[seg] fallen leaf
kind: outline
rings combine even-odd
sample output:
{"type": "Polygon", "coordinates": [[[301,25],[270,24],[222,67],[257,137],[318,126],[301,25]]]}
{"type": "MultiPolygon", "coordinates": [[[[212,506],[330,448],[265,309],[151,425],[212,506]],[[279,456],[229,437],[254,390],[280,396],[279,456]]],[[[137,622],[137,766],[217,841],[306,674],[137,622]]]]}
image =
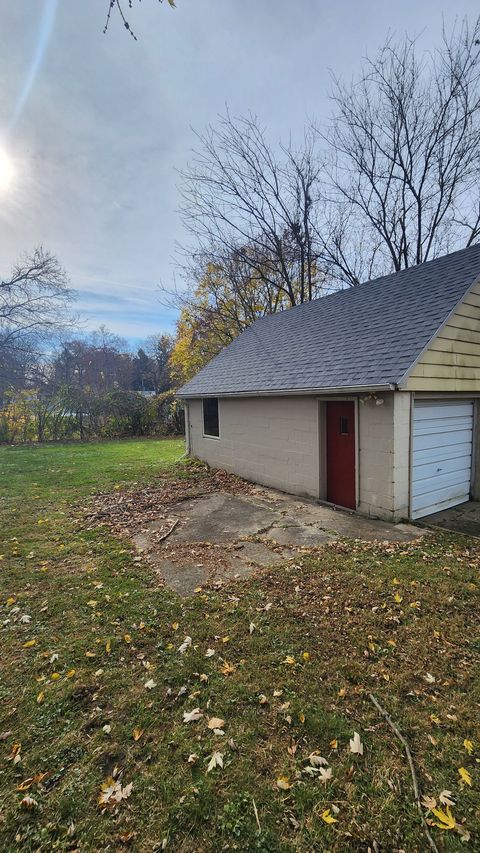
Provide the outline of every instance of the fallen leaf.
{"type": "Polygon", "coordinates": [[[337,819],[332,816],[330,812],[330,809],[326,809],[321,815],[321,817],[324,822],[328,824],[333,824],[337,822],[338,822],[337,819]]]}
{"type": "Polygon", "coordinates": [[[452,797],[452,792],[448,790],[443,790],[439,795],[439,800],[442,804],[447,806],[451,806],[455,805],[455,801],[452,797]]]}
{"type": "Polygon", "coordinates": [[[469,755],[471,755],[473,750],[473,743],[470,739],[466,739],[463,741],[463,745],[469,755]]]}
{"type": "Polygon", "coordinates": [[[21,800],[20,805],[21,807],[26,809],[31,810],[37,807],[38,806],[38,802],[33,798],[29,796],[26,796],[21,800]]]}
{"type": "Polygon", "coordinates": [[[146,689],[151,690],[155,688],[157,686],[155,681],[153,679],[149,679],[144,685],[146,689]]]}
{"type": "Polygon", "coordinates": [[[183,722],[188,723],[197,721],[203,716],[203,712],[198,708],[196,708],[191,711],[183,713],[183,722]]]}
{"type": "Polygon", "coordinates": [[[29,777],[19,784],[16,789],[18,791],[25,791],[29,789],[32,785],[35,782],[34,777],[29,777]]]}
{"type": "Polygon", "coordinates": [[[363,745],[361,741],[360,736],[357,732],[354,732],[354,738],[349,740],[350,750],[351,753],[356,754],[363,755],[363,745]]]}
{"type": "Polygon", "coordinates": [[[437,817],[439,822],[431,821],[431,824],[443,830],[451,830],[456,828],[456,822],[448,805],[445,812],[439,808],[432,809],[432,813],[437,817]]]}
{"type": "Polygon", "coordinates": [[[295,657],[291,655],[287,655],[284,660],[284,664],[285,663],[289,665],[294,665],[296,661],[295,662],[295,657]]]}
{"type": "Polygon", "coordinates": [[[225,722],[224,720],[220,718],[213,717],[208,720],[208,728],[211,729],[222,729],[224,726],[225,722]]]}
{"type": "Polygon", "coordinates": [[[467,785],[471,787],[472,785],[472,779],[471,775],[467,769],[463,767],[458,768],[458,772],[463,782],[467,784],[467,785]]]}
{"type": "Polygon", "coordinates": [[[133,787],[133,783],[130,783],[122,788],[121,782],[113,780],[113,777],[109,777],[101,786],[101,791],[98,799],[99,805],[107,805],[111,803],[119,803],[122,799],[127,799],[130,795],[133,787]]]}
{"type": "Polygon", "coordinates": [[[287,790],[291,788],[292,787],[292,783],[290,783],[289,778],[286,776],[279,776],[276,781],[277,787],[281,789],[282,790],[287,790]]]}
{"type": "Polygon", "coordinates": [[[324,768],[325,767],[320,767],[319,769],[319,773],[322,780],[326,785],[327,780],[328,782],[332,777],[332,770],[330,767],[324,768]]]}
{"type": "Polygon", "coordinates": [[[211,758],[207,767],[207,773],[211,771],[217,767],[223,768],[223,754],[219,752],[214,752],[211,758]]]}
{"type": "Polygon", "coordinates": [[[132,736],[134,740],[134,741],[138,741],[142,736],[144,732],[144,730],[140,728],[136,727],[133,729],[132,736]]]}
{"type": "Polygon", "coordinates": [[[32,639],[32,640],[27,641],[23,644],[23,648],[30,648],[36,645],[36,639],[32,639]]]}
{"type": "Polygon", "coordinates": [[[192,643],[192,638],[189,636],[187,636],[182,644],[179,646],[178,651],[180,654],[184,654],[191,645],[192,643]]]}
{"type": "Polygon", "coordinates": [[[321,756],[316,753],[311,753],[309,756],[309,761],[312,766],[317,767],[324,766],[328,764],[328,762],[325,758],[321,756]]]}

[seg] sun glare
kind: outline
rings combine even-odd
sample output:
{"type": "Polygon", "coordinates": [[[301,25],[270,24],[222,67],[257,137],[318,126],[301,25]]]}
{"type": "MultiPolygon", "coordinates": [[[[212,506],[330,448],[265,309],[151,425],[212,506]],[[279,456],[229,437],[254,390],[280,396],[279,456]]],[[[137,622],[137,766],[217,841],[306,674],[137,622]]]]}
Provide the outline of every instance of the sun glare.
{"type": "Polygon", "coordinates": [[[0,148],[0,193],[9,189],[14,177],[14,169],[12,161],[6,152],[0,148]]]}

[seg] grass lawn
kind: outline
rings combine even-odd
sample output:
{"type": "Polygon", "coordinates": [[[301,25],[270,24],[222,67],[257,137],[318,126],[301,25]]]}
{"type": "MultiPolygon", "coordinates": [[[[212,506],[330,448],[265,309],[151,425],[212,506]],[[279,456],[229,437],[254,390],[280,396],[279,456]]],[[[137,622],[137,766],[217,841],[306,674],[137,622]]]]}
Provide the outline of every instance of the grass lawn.
{"type": "Polygon", "coordinates": [[[343,542],[299,554],[297,561],[218,591],[204,588],[185,600],[161,588],[151,567],[136,556],[128,542],[113,538],[104,529],[84,530],[76,520],[91,493],[203,475],[181,458],[183,442],[166,440],[0,449],[0,851],[173,851],[177,853],[213,851],[423,851],[430,849],[413,800],[411,775],[401,745],[369,699],[372,692],[397,722],[410,745],[428,822],[438,851],[480,850],[479,542],[452,536],[430,536],[420,544],[390,546],[343,542]],[[364,754],[350,751],[354,732],[359,734],[364,754]]]}

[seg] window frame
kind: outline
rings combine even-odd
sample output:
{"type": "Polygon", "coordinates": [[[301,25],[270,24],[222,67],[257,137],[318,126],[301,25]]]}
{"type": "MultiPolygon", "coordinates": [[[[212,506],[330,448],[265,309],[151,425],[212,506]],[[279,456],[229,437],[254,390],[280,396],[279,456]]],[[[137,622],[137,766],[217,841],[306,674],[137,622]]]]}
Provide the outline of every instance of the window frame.
{"type": "Polygon", "coordinates": [[[207,397],[202,399],[202,408],[203,430],[203,437],[209,439],[220,440],[220,410],[219,401],[218,397],[207,397]],[[218,434],[210,433],[206,431],[206,416],[205,403],[210,403],[214,401],[216,401],[217,407],[217,422],[218,434]]]}

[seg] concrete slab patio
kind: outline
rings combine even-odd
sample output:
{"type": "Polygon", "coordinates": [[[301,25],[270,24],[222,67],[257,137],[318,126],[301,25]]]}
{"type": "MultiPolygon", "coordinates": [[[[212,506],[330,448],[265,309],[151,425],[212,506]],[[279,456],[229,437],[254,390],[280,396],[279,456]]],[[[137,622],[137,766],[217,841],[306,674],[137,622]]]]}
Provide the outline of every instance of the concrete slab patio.
{"type": "Polygon", "coordinates": [[[426,535],[419,528],[406,524],[393,524],[364,517],[266,488],[254,488],[247,494],[233,494],[220,492],[180,502],[171,506],[168,511],[172,521],[172,532],[164,539],[165,520],[149,522],[134,538],[137,549],[146,554],[168,586],[180,594],[187,595],[207,583],[220,585],[226,581],[250,575],[258,569],[291,559],[305,548],[312,548],[342,537],[370,541],[408,542],[426,535]]]}

